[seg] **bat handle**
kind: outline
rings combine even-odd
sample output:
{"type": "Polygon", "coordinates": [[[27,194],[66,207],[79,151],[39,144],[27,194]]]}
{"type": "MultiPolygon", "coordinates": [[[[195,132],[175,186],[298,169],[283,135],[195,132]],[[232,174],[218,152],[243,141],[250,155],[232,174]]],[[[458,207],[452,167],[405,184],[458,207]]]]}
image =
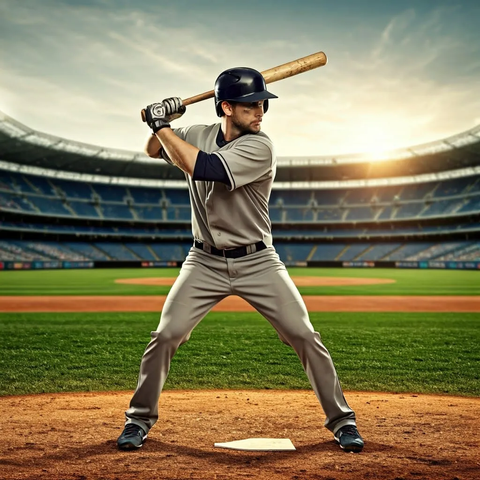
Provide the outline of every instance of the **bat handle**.
{"type": "Polygon", "coordinates": [[[141,116],[142,122],[146,122],[146,113],[145,109],[142,109],[141,112],[141,116]]]}

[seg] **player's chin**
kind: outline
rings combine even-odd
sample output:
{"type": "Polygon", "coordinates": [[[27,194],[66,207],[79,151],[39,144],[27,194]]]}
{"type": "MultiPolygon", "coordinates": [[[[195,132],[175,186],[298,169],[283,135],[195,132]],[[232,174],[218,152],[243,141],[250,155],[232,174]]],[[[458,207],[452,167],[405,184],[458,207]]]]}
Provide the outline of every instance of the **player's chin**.
{"type": "Polygon", "coordinates": [[[259,133],[257,132],[261,131],[261,124],[259,122],[255,122],[251,124],[250,125],[250,131],[253,133],[259,133]]]}

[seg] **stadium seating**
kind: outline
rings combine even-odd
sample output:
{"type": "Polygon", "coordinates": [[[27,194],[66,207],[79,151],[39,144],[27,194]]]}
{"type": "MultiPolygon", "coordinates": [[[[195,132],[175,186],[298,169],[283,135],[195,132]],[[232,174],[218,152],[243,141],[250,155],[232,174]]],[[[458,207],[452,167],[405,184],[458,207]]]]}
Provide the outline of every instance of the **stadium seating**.
{"type": "MultiPolygon", "coordinates": [[[[480,175],[461,178],[396,186],[305,190],[273,190],[270,199],[270,217],[273,224],[274,244],[282,259],[288,263],[311,261],[367,261],[470,260],[479,259],[480,245],[474,241],[418,241],[417,236],[480,231],[480,223],[472,221],[470,215],[480,215],[480,175]],[[446,223],[422,222],[429,219],[442,219],[446,217],[458,220],[446,223]],[[330,243],[319,243],[310,238],[307,243],[296,242],[295,237],[309,237],[330,243]],[[412,238],[405,242],[405,235],[412,238]]],[[[88,183],[56,178],[48,178],[0,170],[0,211],[26,214],[26,220],[15,221],[11,217],[0,219],[0,231],[42,233],[42,241],[4,240],[0,243],[0,260],[65,260],[182,261],[191,245],[191,212],[188,191],[184,189],[128,187],[108,184],[88,183]],[[55,241],[45,240],[44,235],[54,235],[55,241]],[[75,234],[79,241],[70,241],[75,234]],[[68,240],[60,240],[69,233],[68,240]]]]}
{"type": "Polygon", "coordinates": [[[69,205],[75,214],[75,216],[81,217],[92,218],[100,218],[99,210],[90,202],[70,200],[69,205]]]}
{"type": "MultiPolygon", "coordinates": [[[[300,222],[315,223],[403,220],[451,215],[464,215],[480,211],[480,184],[478,176],[412,185],[369,188],[323,190],[273,190],[270,200],[271,218],[273,222],[290,223],[300,222]]],[[[9,172],[0,172],[0,209],[39,213],[44,215],[81,218],[162,222],[190,222],[189,196],[187,189],[156,189],[76,182],[55,178],[51,179],[9,172]]]]}
{"type": "MultiPolygon", "coordinates": [[[[310,242],[306,243],[276,241],[274,246],[282,261],[289,264],[308,261],[419,261],[423,260],[450,261],[480,261],[480,242],[475,241],[449,242],[415,242],[393,243],[389,242],[373,243],[331,243],[327,244],[310,242]]],[[[80,261],[92,260],[109,261],[113,260],[130,261],[183,261],[192,245],[191,241],[157,243],[125,242],[67,242],[2,240],[0,244],[0,261],[42,261],[57,260],[80,261]]]]}
{"type": "Polygon", "coordinates": [[[180,244],[166,243],[151,244],[150,247],[158,258],[159,260],[170,261],[180,261],[184,260],[189,249],[193,242],[190,242],[189,246],[180,244]]]}
{"type": "Polygon", "coordinates": [[[320,244],[315,246],[314,252],[310,260],[315,261],[333,261],[337,260],[337,258],[348,245],[341,243],[339,244],[320,244]]]}
{"type": "Polygon", "coordinates": [[[312,251],[314,245],[313,243],[299,244],[287,244],[279,242],[276,242],[274,246],[276,251],[279,255],[282,261],[289,263],[302,262],[306,261],[312,251]]]}
{"type": "Polygon", "coordinates": [[[390,253],[384,257],[384,261],[400,261],[412,257],[422,251],[429,249],[429,248],[434,245],[430,242],[422,242],[416,243],[418,242],[405,244],[390,253]]]}
{"type": "Polygon", "coordinates": [[[95,247],[106,255],[109,259],[114,260],[123,260],[130,261],[141,260],[141,258],[133,252],[127,247],[121,243],[101,242],[97,242],[93,244],[95,247]]]}
{"type": "Polygon", "coordinates": [[[381,261],[385,259],[388,255],[392,253],[402,245],[397,243],[391,244],[381,244],[376,244],[372,245],[366,250],[361,254],[355,258],[356,260],[375,261],[381,261]]]}
{"type": "Polygon", "coordinates": [[[347,246],[342,253],[338,256],[337,260],[342,261],[349,261],[356,260],[361,254],[365,252],[370,248],[370,244],[366,243],[360,243],[356,244],[352,244],[347,246]]]}

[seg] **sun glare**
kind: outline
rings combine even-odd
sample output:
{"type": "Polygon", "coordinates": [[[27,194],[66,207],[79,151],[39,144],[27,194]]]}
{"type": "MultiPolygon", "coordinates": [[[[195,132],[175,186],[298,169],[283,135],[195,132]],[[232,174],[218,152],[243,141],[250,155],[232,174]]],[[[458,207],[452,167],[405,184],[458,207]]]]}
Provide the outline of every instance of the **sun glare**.
{"type": "Polygon", "coordinates": [[[395,130],[391,125],[382,125],[377,122],[375,123],[371,123],[365,122],[359,126],[359,136],[357,140],[358,147],[359,147],[357,151],[369,157],[373,161],[378,161],[385,158],[386,154],[394,148],[395,130]]]}

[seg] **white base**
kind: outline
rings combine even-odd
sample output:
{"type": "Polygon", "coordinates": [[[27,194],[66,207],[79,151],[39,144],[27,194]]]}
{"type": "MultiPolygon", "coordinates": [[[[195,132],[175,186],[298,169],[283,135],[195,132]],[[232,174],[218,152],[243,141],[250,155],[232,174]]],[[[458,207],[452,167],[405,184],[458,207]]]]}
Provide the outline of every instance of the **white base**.
{"type": "Polygon", "coordinates": [[[214,447],[248,451],[294,451],[296,449],[290,439],[260,438],[251,438],[249,439],[239,440],[221,443],[214,443],[214,447]]]}

